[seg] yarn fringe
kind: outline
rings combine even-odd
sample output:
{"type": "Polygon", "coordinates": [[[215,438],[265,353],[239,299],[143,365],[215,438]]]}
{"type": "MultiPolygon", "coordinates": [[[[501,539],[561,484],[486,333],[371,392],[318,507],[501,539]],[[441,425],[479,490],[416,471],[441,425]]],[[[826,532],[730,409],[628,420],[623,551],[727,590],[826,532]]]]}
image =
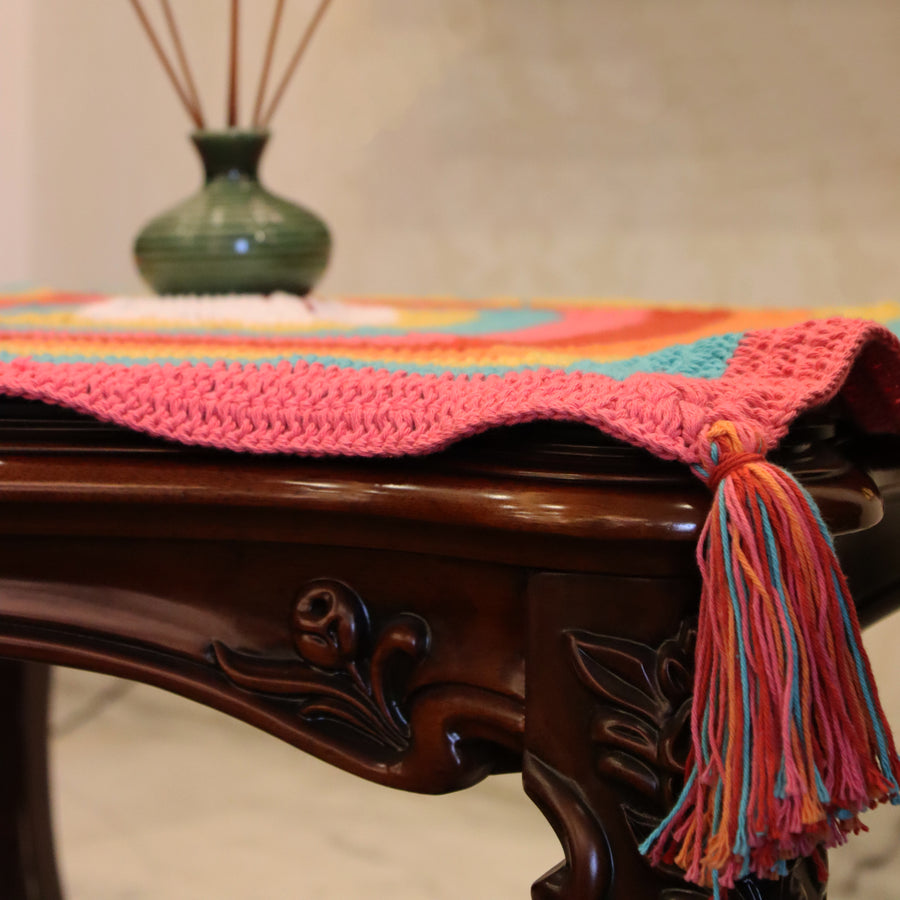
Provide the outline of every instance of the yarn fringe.
{"type": "Polygon", "coordinates": [[[685,871],[687,880],[712,889],[715,897],[744,877],[777,878],[787,874],[787,861],[845,842],[847,835],[865,829],[858,815],[881,802],[900,803],[900,766],[861,642],[858,619],[829,534],[814,501],[790,474],[763,459],[762,446],[746,448],[732,423],[719,422],[708,432],[708,458],[698,471],[714,492],[713,504],[697,549],[703,582],[696,654],[695,699],[692,715],[692,741],[685,786],[672,811],[640,847],[653,864],[674,863],[685,871]]]}

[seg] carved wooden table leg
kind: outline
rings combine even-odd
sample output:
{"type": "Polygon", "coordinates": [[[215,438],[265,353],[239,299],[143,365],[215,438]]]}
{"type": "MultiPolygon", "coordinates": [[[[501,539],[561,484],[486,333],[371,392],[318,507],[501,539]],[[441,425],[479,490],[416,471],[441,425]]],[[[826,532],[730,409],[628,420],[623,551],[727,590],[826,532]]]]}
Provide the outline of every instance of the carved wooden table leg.
{"type": "Polygon", "coordinates": [[[47,727],[49,667],[43,664],[0,659],[0,795],[0,896],[5,900],[62,900],[55,861],[47,777],[47,727]]]}
{"type": "MultiPolygon", "coordinates": [[[[549,820],[564,846],[566,860],[533,885],[534,900],[706,900],[710,893],[682,882],[676,871],[653,871],[637,851],[637,844],[665,814],[679,790],[689,739],[693,620],[699,587],[693,579],[651,579],[587,575],[539,574],[529,586],[529,629],[526,663],[526,715],[523,778],[526,791],[549,820]]],[[[743,883],[734,894],[752,900],[819,900],[824,897],[825,859],[797,861],[785,880],[743,883]]]]}

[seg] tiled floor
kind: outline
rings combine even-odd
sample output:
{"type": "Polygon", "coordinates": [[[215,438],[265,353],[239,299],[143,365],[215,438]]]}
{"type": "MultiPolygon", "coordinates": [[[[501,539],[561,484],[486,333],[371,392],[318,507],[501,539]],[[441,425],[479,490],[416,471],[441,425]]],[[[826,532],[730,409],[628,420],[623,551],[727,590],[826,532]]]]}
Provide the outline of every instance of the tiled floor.
{"type": "Polygon", "coordinates": [[[86,720],[78,713],[114,683],[98,676],[60,669],[53,717],[60,730],[54,741],[54,773],[63,873],[70,900],[270,900],[345,900],[354,896],[403,900],[499,900],[528,897],[529,883],[562,857],[550,829],[522,794],[517,776],[500,776],[462,793],[441,797],[410,795],[369,784],[330,767],[222,715],[148,687],[135,686],[86,720]]]}
{"type": "MultiPolygon", "coordinates": [[[[287,745],[209,710],[143,685],[117,689],[116,682],[93,675],[59,669],[54,708],[54,782],[63,873],[70,900],[270,900],[344,900],[353,896],[399,900],[527,900],[530,882],[562,857],[553,834],[521,791],[517,776],[496,777],[466,792],[443,797],[413,796],[371,785],[303,755],[287,745]]],[[[873,815],[873,833],[832,855],[832,900],[895,900],[898,891],[890,864],[900,849],[900,813],[888,808],[873,815]]],[[[896,622],[870,630],[868,641],[879,677],[889,688],[896,679],[896,622]]],[[[900,698],[888,690],[888,715],[900,725],[900,698]]]]}

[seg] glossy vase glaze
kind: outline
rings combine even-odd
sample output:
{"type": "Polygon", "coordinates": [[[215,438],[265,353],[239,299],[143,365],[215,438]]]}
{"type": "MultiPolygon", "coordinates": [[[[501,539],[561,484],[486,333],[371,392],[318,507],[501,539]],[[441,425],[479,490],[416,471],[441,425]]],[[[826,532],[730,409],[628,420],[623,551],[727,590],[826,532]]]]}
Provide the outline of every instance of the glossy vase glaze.
{"type": "Polygon", "coordinates": [[[270,134],[263,131],[227,131],[219,132],[197,132],[191,136],[204,165],[205,183],[200,191],[171,210],[152,220],[139,234],[133,247],[139,272],[157,294],[211,294],[288,292],[302,295],[308,293],[325,270],[330,255],[331,241],[327,226],[310,211],[267,192],[258,179],[258,164],[270,134]]]}

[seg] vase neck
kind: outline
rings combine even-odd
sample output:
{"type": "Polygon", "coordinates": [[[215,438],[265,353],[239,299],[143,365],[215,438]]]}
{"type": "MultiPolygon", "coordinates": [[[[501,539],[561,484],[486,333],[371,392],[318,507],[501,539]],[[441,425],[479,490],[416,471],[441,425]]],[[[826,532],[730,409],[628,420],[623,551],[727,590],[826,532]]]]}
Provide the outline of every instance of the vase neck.
{"type": "Polygon", "coordinates": [[[192,140],[198,151],[204,168],[206,183],[223,178],[230,180],[257,180],[259,162],[269,137],[269,133],[264,131],[225,131],[213,132],[206,131],[193,133],[192,140]]]}

